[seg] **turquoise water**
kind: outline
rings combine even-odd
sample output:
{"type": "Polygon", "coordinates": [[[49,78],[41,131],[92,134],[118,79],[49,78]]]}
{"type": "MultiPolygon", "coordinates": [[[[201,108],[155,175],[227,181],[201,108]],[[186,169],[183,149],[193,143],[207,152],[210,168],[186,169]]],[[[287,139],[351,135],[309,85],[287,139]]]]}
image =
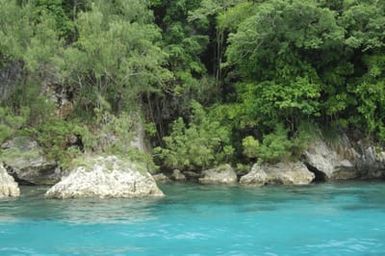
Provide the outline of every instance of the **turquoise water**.
{"type": "Polygon", "coordinates": [[[303,187],[280,187],[250,188],[188,185],[169,185],[161,187],[168,197],[161,199],[135,200],[72,200],[65,201],[43,199],[44,188],[22,188],[23,196],[18,199],[0,201],[0,256],[15,255],[270,255],[385,255],[385,183],[344,183],[342,184],[322,184],[303,187]]]}

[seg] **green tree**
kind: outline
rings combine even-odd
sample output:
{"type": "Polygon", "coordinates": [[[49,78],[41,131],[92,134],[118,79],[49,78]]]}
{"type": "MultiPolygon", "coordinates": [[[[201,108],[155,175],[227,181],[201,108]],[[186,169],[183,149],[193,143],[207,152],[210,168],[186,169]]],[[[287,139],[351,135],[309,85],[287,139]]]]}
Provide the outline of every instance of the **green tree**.
{"type": "Polygon", "coordinates": [[[115,112],[123,111],[139,105],[138,98],[143,94],[160,90],[166,86],[166,81],[171,78],[171,74],[164,67],[166,55],[157,43],[161,39],[159,31],[151,22],[152,17],[143,1],[132,0],[130,1],[118,1],[116,5],[101,1],[93,6],[91,10],[80,14],[76,22],[76,27],[79,33],[77,42],[65,50],[61,59],[60,57],[63,83],[69,85],[71,89],[76,91],[77,107],[91,113],[99,104],[100,95],[109,102],[115,112]]]}

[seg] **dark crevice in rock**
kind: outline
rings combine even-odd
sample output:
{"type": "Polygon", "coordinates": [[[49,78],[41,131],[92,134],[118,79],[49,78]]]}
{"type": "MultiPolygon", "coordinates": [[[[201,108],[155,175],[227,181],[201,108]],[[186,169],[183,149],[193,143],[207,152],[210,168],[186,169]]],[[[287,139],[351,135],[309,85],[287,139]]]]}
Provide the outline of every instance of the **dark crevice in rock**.
{"type": "Polygon", "coordinates": [[[181,173],[184,175],[185,175],[185,176],[188,182],[189,181],[194,182],[198,182],[199,178],[203,177],[202,176],[202,174],[197,172],[189,171],[185,171],[181,173]]]}
{"type": "Polygon", "coordinates": [[[316,168],[306,163],[305,164],[306,166],[310,172],[314,173],[315,177],[315,180],[314,178],[313,183],[318,183],[325,182],[327,181],[327,177],[326,174],[320,171],[316,168]]]}
{"type": "Polygon", "coordinates": [[[12,175],[12,176],[19,185],[26,186],[36,186],[36,184],[29,182],[25,180],[19,179],[16,175],[12,175]]]}
{"type": "Polygon", "coordinates": [[[19,179],[16,173],[12,168],[13,167],[8,166],[5,164],[3,164],[3,165],[7,171],[7,173],[13,177],[16,183],[20,184],[18,185],[29,186],[33,186],[36,185],[32,183],[22,179],[19,179]]]}

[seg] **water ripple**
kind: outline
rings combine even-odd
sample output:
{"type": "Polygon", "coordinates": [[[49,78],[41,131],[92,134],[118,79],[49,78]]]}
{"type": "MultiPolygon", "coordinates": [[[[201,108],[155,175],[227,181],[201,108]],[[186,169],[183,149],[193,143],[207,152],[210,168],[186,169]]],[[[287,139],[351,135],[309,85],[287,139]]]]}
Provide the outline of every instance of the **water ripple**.
{"type": "Polygon", "coordinates": [[[265,255],[269,256],[282,255],[385,255],[385,222],[380,221],[385,219],[385,183],[344,183],[315,185],[300,187],[280,187],[250,188],[215,186],[200,186],[184,184],[161,186],[167,196],[161,199],[132,199],[100,200],[96,199],[76,200],[48,200],[43,197],[46,188],[22,187],[22,197],[18,199],[0,200],[0,255],[166,255],[265,255]]]}

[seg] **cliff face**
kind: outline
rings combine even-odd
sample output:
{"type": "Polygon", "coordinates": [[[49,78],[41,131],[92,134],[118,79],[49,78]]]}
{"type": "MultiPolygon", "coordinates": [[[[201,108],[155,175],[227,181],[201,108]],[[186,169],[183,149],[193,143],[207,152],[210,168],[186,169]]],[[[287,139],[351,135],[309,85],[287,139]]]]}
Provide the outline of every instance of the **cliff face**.
{"type": "Polygon", "coordinates": [[[17,84],[22,78],[23,74],[23,64],[20,62],[15,61],[3,67],[0,67],[0,102],[4,101],[10,94],[17,84]]]}

